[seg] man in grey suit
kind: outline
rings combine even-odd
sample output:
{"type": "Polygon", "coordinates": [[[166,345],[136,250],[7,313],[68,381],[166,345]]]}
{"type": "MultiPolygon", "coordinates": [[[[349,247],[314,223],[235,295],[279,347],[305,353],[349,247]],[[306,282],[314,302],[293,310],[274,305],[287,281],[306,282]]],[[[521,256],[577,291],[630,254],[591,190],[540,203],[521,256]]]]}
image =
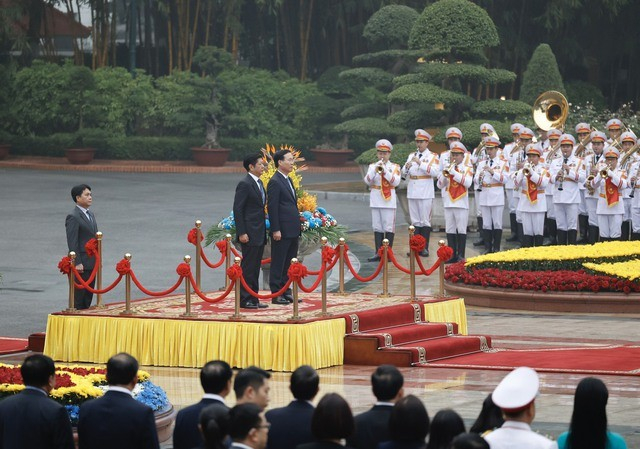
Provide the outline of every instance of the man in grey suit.
{"type": "MultiPolygon", "coordinates": [[[[95,258],[87,256],[85,246],[88,241],[93,238],[98,230],[97,223],[93,214],[89,209],[92,204],[92,194],[90,186],[83,184],[72,187],[71,196],[76,205],[72,211],[67,215],[65,223],[68,249],[76,253],[76,268],[85,282],[88,281],[95,266],[95,258]]],[[[76,288],[75,292],[74,305],[76,309],[86,309],[90,307],[92,301],[93,295],[89,290],[76,288]]],[[[93,288],[95,283],[95,278],[89,285],[93,288]]]]}

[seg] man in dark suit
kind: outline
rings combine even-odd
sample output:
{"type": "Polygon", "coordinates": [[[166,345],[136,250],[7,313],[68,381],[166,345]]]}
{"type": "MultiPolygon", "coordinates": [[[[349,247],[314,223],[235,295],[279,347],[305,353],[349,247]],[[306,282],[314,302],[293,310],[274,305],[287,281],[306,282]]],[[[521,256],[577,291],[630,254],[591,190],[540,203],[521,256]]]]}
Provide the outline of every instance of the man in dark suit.
{"type": "Polygon", "coordinates": [[[85,402],[80,408],[78,425],[79,449],[159,449],[159,444],[154,415],[151,408],[135,400],[132,395],[132,391],[137,383],[138,377],[138,363],[136,359],[127,353],[120,353],[113,356],[108,360],[106,377],[110,388],[102,397],[85,402]]]}
{"type": "Polygon", "coordinates": [[[230,410],[229,414],[230,426],[229,433],[233,442],[231,446],[232,449],[264,449],[266,445],[270,426],[264,415],[264,411],[257,405],[253,403],[245,403],[237,405],[230,410]]]}
{"type": "Polygon", "coordinates": [[[377,401],[375,405],[369,410],[355,417],[355,431],[353,435],[347,439],[347,445],[357,449],[376,449],[379,443],[389,440],[388,422],[394,405],[397,401],[403,397],[403,377],[399,370],[393,365],[380,365],[371,376],[372,389],[377,401]]]}
{"type": "Polygon", "coordinates": [[[20,368],[21,374],[26,387],[22,392],[13,396],[0,401],[0,448],[59,449],[74,449],[73,435],[69,416],[65,408],[48,397],[49,392],[55,387],[55,368],[53,360],[45,355],[35,354],[26,358],[20,368]]]}
{"type": "MultiPolygon", "coordinates": [[[[291,180],[288,176],[294,168],[294,155],[288,150],[280,150],[274,154],[273,160],[277,170],[268,183],[268,212],[270,221],[271,241],[271,263],[269,284],[272,293],[277,292],[283,288],[288,279],[288,271],[291,259],[297,256],[298,246],[298,240],[301,233],[299,212],[297,206],[297,200],[296,193],[291,180]]],[[[293,302],[290,288],[284,294],[273,299],[271,303],[284,305],[293,302]]]]}
{"type": "Polygon", "coordinates": [[[176,418],[173,436],[173,449],[190,449],[201,446],[203,442],[202,436],[198,428],[199,418],[201,411],[205,408],[212,405],[217,405],[226,408],[225,399],[231,390],[232,386],[231,380],[233,373],[228,363],[220,360],[215,360],[205,364],[200,373],[200,379],[202,387],[205,393],[201,401],[195,404],[189,406],[179,411],[176,418]]]}
{"type": "MultiPolygon", "coordinates": [[[[75,262],[77,271],[81,273],[82,280],[87,281],[90,277],[91,273],[95,266],[95,258],[87,255],[85,248],[86,243],[95,236],[98,229],[95,217],[89,209],[92,203],[92,195],[91,188],[85,184],[80,184],[72,188],[71,193],[72,198],[77,206],[67,215],[65,223],[68,247],[69,251],[74,251],[76,254],[75,262]]],[[[87,289],[75,289],[74,305],[76,309],[86,309],[90,307],[93,296],[87,289]]],[[[93,288],[95,283],[95,279],[89,284],[93,288]]]]}
{"type": "MultiPolygon", "coordinates": [[[[250,288],[255,292],[259,292],[259,276],[263,252],[266,241],[266,228],[265,215],[266,193],[260,177],[264,171],[265,166],[261,154],[252,154],[244,159],[243,166],[248,173],[237,185],[234,199],[233,210],[236,227],[236,239],[241,243],[242,255],[241,266],[245,280],[250,288]]],[[[266,308],[268,305],[260,303],[257,298],[249,294],[241,284],[241,307],[248,309],[266,308]]]]}
{"type": "Polygon", "coordinates": [[[269,380],[272,374],[256,366],[250,366],[239,371],[236,375],[233,387],[236,398],[236,404],[249,403],[257,404],[263,410],[267,409],[270,399],[270,387],[269,380]]]}
{"type": "Polygon", "coordinates": [[[311,430],[311,424],[314,408],[312,401],[319,391],[319,376],[315,369],[307,365],[302,365],[291,374],[290,388],[295,400],[285,407],[270,410],[265,415],[267,420],[271,425],[269,432],[267,444],[267,449],[294,449],[300,444],[309,443],[315,440],[311,430]]]}

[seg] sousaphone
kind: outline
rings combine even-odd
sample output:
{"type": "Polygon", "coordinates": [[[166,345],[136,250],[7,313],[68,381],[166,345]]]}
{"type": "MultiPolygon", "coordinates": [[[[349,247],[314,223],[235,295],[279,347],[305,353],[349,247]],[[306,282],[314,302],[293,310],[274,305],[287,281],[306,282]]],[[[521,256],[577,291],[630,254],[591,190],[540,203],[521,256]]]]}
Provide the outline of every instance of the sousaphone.
{"type": "Polygon", "coordinates": [[[546,91],[539,96],[535,101],[532,109],[533,119],[537,126],[542,130],[547,131],[552,128],[562,129],[568,116],[569,105],[567,100],[564,95],[556,91],[546,91]]]}

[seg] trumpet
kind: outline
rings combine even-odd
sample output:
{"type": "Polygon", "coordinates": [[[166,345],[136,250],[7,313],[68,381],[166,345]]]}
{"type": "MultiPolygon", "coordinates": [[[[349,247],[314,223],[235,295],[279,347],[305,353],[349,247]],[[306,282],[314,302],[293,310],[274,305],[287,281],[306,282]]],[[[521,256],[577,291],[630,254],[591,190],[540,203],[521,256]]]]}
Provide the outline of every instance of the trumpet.
{"type": "Polygon", "coordinates": [[[522,170],[524,175],[524,176],[528,177],[530,176],[532,171],[532,167],[530,163],[528,162],[526,162],[522,170]]]}
{"type": "Polygon", "coordinates": [[[382,161],[380,161],[376,166],[376,168],[375,169],[378,174],[382,174],[385,170],[385,168],[382,161]]]}
{"type": "Polygon", "coordinates": [[[442,171],[444,172],[442,172],[445,177],[449,177],[453,172],[454,171],[457,164],[454,162],[453,162],[449,165],[450,166],[442,171]]]}
{"type": "Polygon", "coordinates": [[[605,165],[605,166],[600,169],[600,174],[601,178],[605,179],[608,178],[608,166],[605,165]]]}

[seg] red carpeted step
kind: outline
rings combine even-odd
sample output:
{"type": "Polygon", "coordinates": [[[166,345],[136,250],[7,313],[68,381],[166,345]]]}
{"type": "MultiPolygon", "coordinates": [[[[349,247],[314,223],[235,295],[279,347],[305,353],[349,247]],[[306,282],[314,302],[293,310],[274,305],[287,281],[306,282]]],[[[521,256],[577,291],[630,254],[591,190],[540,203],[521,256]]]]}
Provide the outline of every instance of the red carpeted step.
{"type": "MultiPolygon", "coordinates": [[[[477,353],[491,348],[491,341],[490,337],[480,336],[465,336],[455,335],[446,337],[407,344],[394,346],[392,350],[407,350],[411,352],[412,356],[412,364],[418,364],[455,357],[467,354],[477,353]]],[[[386,349],[381,350],[383,353],[386,349]]]]}
{"type": "Polygon", "coordinates": [[[421,303],[407,303],[376,309],[361,312],[347,315],[347,333],[358,332],[364,332],[420,322],[423,320],[422,310],[423,307],[421,303]]]}
{"type": "Polygon", "coordinates": [[[398,345],[431,339],[444,337],[448,335],[456,334],[458,330],[456,323],[434,323],[422,322],[422,323],[402,325],[403,326],[389,327],[373,331],[363,332],[356,334],[352,334],[348,337],[358,338],[375,337],[378,341],[378,347],[382,348],[394,345],[398,345]]]}

